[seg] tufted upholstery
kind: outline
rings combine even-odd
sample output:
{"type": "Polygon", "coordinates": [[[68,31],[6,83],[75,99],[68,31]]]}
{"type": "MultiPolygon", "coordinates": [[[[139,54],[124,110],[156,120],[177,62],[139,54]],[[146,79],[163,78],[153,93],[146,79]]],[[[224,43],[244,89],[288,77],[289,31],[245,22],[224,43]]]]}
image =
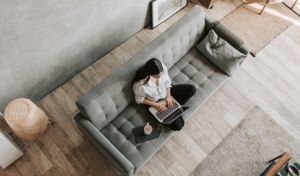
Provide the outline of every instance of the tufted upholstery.
{"type": "MultiPolygon", "coordinates": [[[[139,105],[133,102],[128,106],[115,118],[106,126],[100,130],[105,137],[131,162],[133,163],[135,170],[139,169],[164,143],[174,132],[170,130],[170,128],[166,127],[164,135],[157,139],[139,144],[135,143],[135,138],[132,131],[132,128],[144,125],[147,122],[157,122],[156,120],[148,110],[149,107],[145,105],[139,105]]],[[[192,108],[187,112],[191,113],[198,109],[200,104],[202,104],[216,91],[228,77],[214,65],[210,63],[207,59],[194,48],[193,48],[169,70],[170,76],[174,84],[185,84],[185,83],[194,85],[197,89],[196,93],[193,98],[186,103],[192,108]]],[[[191,116],[188,113],[184,115],[185,120],[191,116]]]]}
{"type": "MultiPolygon", "coordinates": [[[[199,6],[195,6],[194,8],[162,34],[144,48],[115,71],[88,93],[81,98],[76,104],[81,113],[75,116],[75,120],[79,128],[102,154],[124,175],[130,175],[139,170],[174,133],[168,126],[165,126],[165,134],[160,136],[160,138],[138,144],[137,145],[131,128],[144,125],[148,122],[157,122],[150,113],[146,105],[137,105],[134,101],[134,97],[132,89],[133,79],[137,70],[142,66],[150,59],[155,57],[162,61],[168,68],[173,84],[193,84],[197,89],[195,95],[184,105],[191,107],[183,116],[186,121],[229,77],[204,57],[195,47],[205,36],[213,19],[205,15],[204,10],[199,6]]],[[[242,47],[242,52],[249,52],[248,47],[242,47]]]]}
{"type": "Polygon", "coordinates": [[[166,31],[149,44],[100,83],[93,89],[76,102],[76,104],[82,114],[95,125],[96,128],[100,130],[115,118],[120,113],[133,101],[132,82],[133,79],[137,70],[147,62],[151,58],[157,58],[165,64],[169,70],[172,66],[177,62],[194,46],[199,43],[200,39],[204,38],[206,33],[205,28],[205,13],[200,6],[197,6],[188,13],[166,31]]]}

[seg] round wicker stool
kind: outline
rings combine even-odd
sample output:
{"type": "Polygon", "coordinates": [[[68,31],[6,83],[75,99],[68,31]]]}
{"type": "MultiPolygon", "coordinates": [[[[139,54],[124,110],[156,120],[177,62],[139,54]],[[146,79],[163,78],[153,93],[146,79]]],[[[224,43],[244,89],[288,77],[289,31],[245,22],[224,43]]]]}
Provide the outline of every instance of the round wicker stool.
{"type": "Polygon", "coordinates": [[[48,117],[44,112],[31,101],[28,99],[23,98],[19,98],[9,103],[7,107],[5,109],[5,118],[8,124],[17,137],[18,137],[25,140],[35,140],[41,145],[39,146],[43,146],[43,145],[39,139],[40,136],[44,133],[46,129],[48,124],[48,120],[54,121],[48,117]]]}

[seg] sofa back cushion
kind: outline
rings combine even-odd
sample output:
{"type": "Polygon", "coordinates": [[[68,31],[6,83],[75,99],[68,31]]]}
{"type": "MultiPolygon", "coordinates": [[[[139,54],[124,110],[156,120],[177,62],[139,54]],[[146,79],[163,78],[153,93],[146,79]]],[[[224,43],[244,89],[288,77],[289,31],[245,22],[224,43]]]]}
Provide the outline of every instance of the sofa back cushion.
{"type": "Polygon", "coordinates": [[[89,92],[76,102],[77,107],[84,116],[94,124],[96,128],[100,130],[110,122],[132,102],[134,101],[134,94],[132,89],[133,79],[138,69],[146,63],[150,58],[157,58],[166,65],[169,69],[178,61],[205,36],[205,12],[200,6],[196,6],[162,34],[141,50],[116,70],[89,92]]]}

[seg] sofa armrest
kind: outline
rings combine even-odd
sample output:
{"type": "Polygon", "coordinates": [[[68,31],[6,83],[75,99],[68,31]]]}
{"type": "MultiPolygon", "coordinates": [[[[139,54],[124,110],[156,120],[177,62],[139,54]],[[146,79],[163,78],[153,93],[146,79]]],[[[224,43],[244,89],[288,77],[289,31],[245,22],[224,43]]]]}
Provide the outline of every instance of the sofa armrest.
{"type": "MultiPolygon", "coordinates": [[[[205,29],[207,35],[208,33],[211,29],[211,25],[215,20],[206,14],[205,19],[205,29]]],[[[250,53],[251,49],[244,43],[239,50],[240,52],[246,55],[248,55],[250,53]]]]}
{"type": "Polygon", "coordinates": [[[243,44],[239,50],[240,52],[246,55],[248,55],[250,53],[251,49],[245,44],[243,44]]]}
{"type": "Polygon", "coordinates": [[[119,151],[115,146],[111,144],[109,140],[88,120],[80,113],[74,117],[74,118],[80,130],[89,140],[106,159],[108,159],[111,164],[120,171],[122,175],[130,176],[132,175],[134,171],[134,167],[132,163],[121,153],[119,151]]]}
{"type": "Polygon", "coordinates": [[[211,25],[215,20],[206,14],[205,15],[205,26],[206,36],[211,29],[211,25]]]}

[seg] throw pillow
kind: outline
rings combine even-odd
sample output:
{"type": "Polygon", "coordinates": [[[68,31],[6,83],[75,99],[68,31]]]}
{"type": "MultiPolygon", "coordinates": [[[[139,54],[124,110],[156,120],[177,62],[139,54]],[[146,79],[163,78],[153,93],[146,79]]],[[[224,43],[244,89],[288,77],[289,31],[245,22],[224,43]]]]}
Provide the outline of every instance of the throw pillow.
{"type": "Polygon", "coordinates": [[[214,30],[210,30],[207,36],[196,46],[199,51],[208,59],[212,62],[229,76],[233,76],[232,75],[238,67],[242,61],[246,58],[246,55],[241,53],[227,42],[217,35],[214,30]]]}
{"type": "Polygon", "coordinates": [[[224,24],[219,21],[214,21],[211,25],[211,29],[213,29],[221,38],[225,40],[231,45],[238,50],[240,49],[245,42],[238,36],[224,25],[224,24]]]}

